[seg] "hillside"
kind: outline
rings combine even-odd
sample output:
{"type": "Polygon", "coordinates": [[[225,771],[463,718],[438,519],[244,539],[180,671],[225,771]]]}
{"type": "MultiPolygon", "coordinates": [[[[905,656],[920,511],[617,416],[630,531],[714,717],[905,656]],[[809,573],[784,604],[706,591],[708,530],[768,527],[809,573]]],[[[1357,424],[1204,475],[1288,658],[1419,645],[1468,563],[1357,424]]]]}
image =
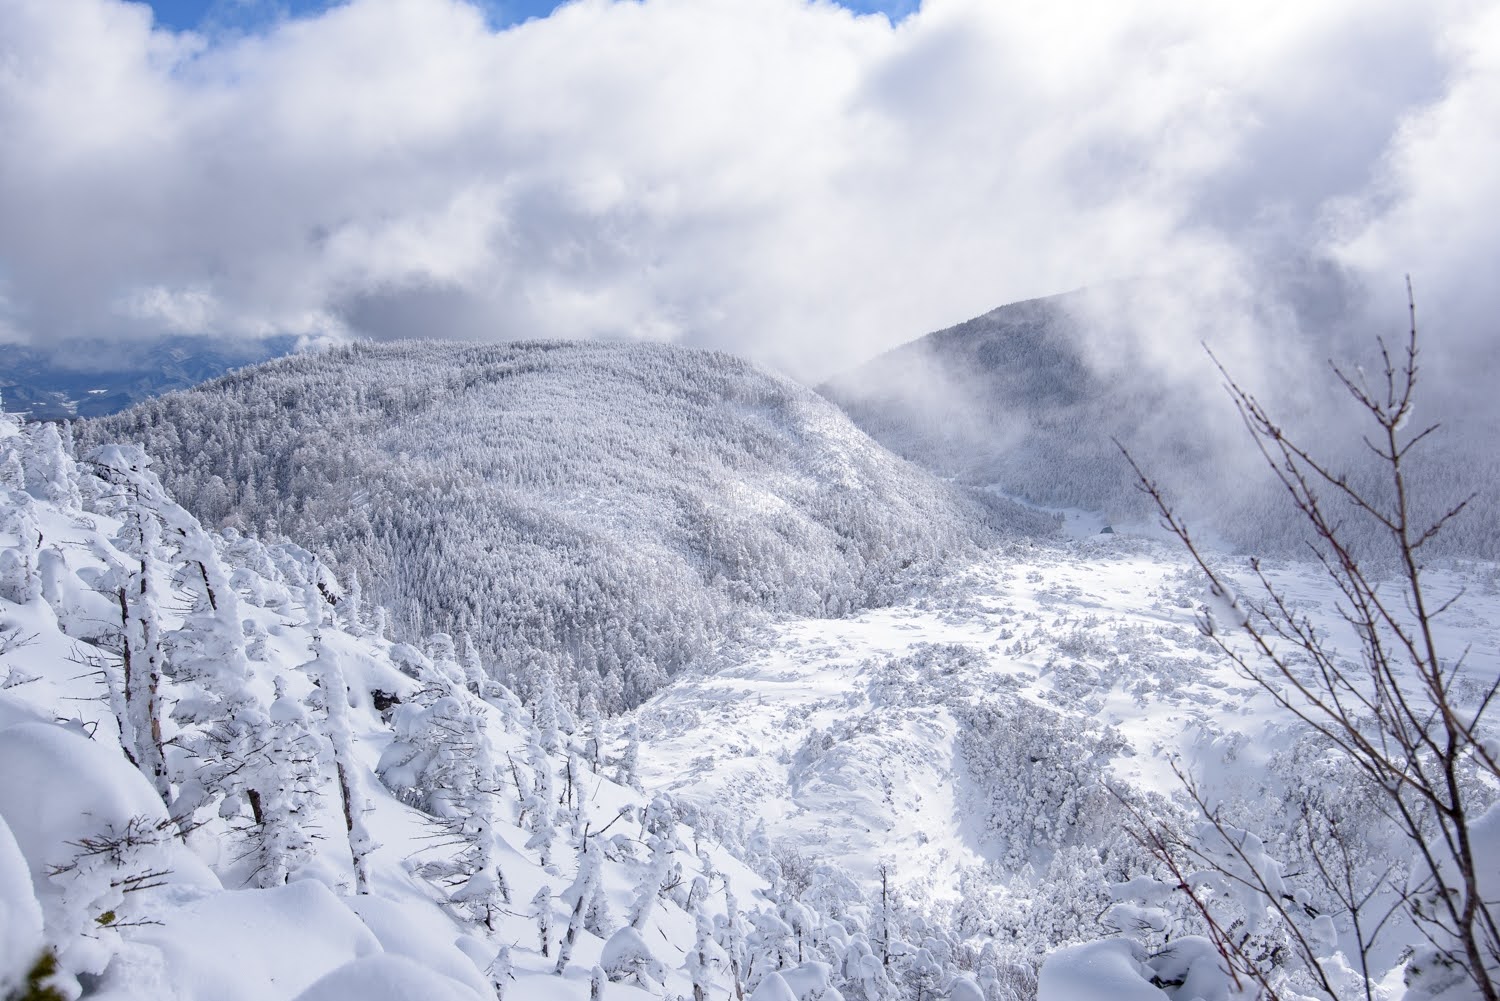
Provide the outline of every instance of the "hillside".
{"type": "Polygon", "coordinates": [[[377,609],[329,597],[325,572],[304,548],[208,534],[162,490],[137,448],[106,446],[76,464],[53,427],[17,425],[0,414],[0,794],[0,997],[172,998],[187,1001],[585,999],[596,979],[617,999],[681,996],[700,986],[726,996],[736,979],[761,981],[782,964],[744,946],[747,929],[778,920],[767,882],[735,857],[739,846],[678,825],[673,805],[631,788],[630,749],[561,709],[546,691],[534,717],[441,634],[410,646],[381,635],[377,609]],[[63,993],[24,994],[26,977],[63,993]]]}
{"type": "MultiPolygon", "coordinates": [[[[1177,554],[1129,535],[1003,542],[899,604],[838,619],[783,620],[746,632],[713,675],[680,679],[612,728],[594,713],[574,714],[544,677],[528,711],[470,645],[441,632],[395,643],[385,613],[339,585],[307,548],[209,532],[164,491],[138,447],[100,445],[78,462],[62,430],[0,418],[0,825],[0,997],[30,979],[53,982],[65,996],[265,1001],[746,997],[753,1001],[1060,1001],[1232,997],[1194,910],[1134,838],[1146,823],[1187,831],[1195,815],[1172,768],[1185,767],[1274,878],[1289,880],[1298,918],[1284,921],[1232,889],[1215,905],[1227,919],[1263,922],[1255,940],[1285,997],[1316,997],[1290,950],[1296,935],[1317,933],[1337,968],[1358,942],[1336,887],[1311,877],[1330,849],[1355,853],[1375,911],[1390,906],[1412,854],[1359,771],[1233,668],[1202,632],[1203,616],[1233,613],[1177,554]]],[[[1493,564],[1457,564],[1425,574],[1443,649],[1469,651],[1451,675],[1456,708],[1477,717],[1494,692],[1498,571],[1493,564]]],[[[1330,581],[1315,565],[1259,563],[1336,655],[1361,647],[1330,581]]],[[[1383,983],[1408,980],[1407,1001],[1464,1001],[1442,969],[1404,960],[1423,932],[1398,914],[1369,954],[1383,983]]],[[[1476,759],[1460,767],[1485,859],[1500,851],[1500,789],[1476,759]]]]}
{"type": "MultiPolygon", "coordinates": [[[[1207,354],[1193,345],[1182,358],[1150,357],[1120,330],[1145,321],[1149,296],[1123,285],[1014,303],[894,349],[827,382],[819,391],[843,408],[860,427],[891,450],[939,474],[1043,507],[1096,512],[1108,524],[1156,522],[1115,442],[1119,442],[1164,484],[1189,521],[1233,548],[1289,555],[1304,549],[1282,495],[1249,443],[1207,354]]],[[[1378,493],[1378,468],[1350,428],[1352,409],[1325,360],[1353,343],[1337,360],[1352,371],[1361,360],[1374,376],[1379,360],[1367,358],[1375,337],[1304,305],[1307,345],[1281,347],[1281,356],[1243,362],[1229,369],[1353,482],[1378,493]],[[1322,453],[1324,444],[1346,451],[1322,453]]],[[[1438,543],[1448,554],[1487,558],[1500,557],[1500,464],[1487,444],[1500,429],[1500,409],[1468,392],[1424,397],[1423,418],[1446,425],[1413,456],[1409,472],[1434,516],[1475,490],[1472,508],[1438,543]]],[[[1214,343],[1222,353],[1226,334],[1221,331],[1214,343]]],[[[1441,332],[1431,339],[1442,350],[1441,332]]]]}
{"type": "Polygon", "coordinates": [[[819,396],[730,356],[650,345],[543,343],[488,346],[414,342],[350,347],[278,360],[80,427],[79,441],[139,440],[158,458],[163,479],[186,506],[210,524],[291,535],[325,556],[349,582],[353,575],[411,631],[468,634],[502,678],[530,696],[549,675],[576,705],[592,697],[608,712],[639,701],[746,621],[769,614],[836,615],[886,601],[1001,531],[1047,529],[1046,519],[951,488],[879,447],[819,396]]]}

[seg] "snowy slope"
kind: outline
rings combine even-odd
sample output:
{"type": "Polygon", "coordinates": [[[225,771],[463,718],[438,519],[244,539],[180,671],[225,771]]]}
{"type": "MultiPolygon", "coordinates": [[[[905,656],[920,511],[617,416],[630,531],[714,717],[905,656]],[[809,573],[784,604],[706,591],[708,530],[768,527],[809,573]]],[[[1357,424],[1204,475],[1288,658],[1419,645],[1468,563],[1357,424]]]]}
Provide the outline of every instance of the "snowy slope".
{"type": "Polygon", "coordinates": [[[547,674],[569,698],[594,698],[607,713],[637,703],[741,624],[771,614],[834,615],[899,597],[908,583],[1002,531],[1045,529],[1045,518],[946,485],[875,444],[818,395],[727,355],[654,345],[539,343],[486,346],[425,341],[352,347],[273,362],[80,428],[83,441],[139,440],[158,458],[166,485],[207,522],[290,534],[363,583],[408,629],[471,633],[481,652],[513,686],[530,696],[547,674]]]}
{"type": "Polygon", "coordinates": [[[774,941],[743,952],[750,922],[780,924],[764,882],[720,844],[675,823],[672,806],[609,780],[624,764],[625,748],[600,747],[549,697],[527,714],[508,693],[452,660],[453,645],[435,637],[425,653],[382,636],[379,613],[337,593],[306,550],[233,537],[208,539],[122,450],[101,450],[89,468],[74,464],[55,428],[0,421],[0,881],[0,995],[18,987],[46,949],[61,965],[52,981],[70,997],[178,999],[485,998],[586,998],[597,976],[616,998],[691,995],[695,982],[724,997],[736,978],[714,936],[736,950],[740,979],[763,980],[775,966],[797,969],[774,941]],[[164,753],[164,787],[134,764],[152,740],[137,728],[123,653],[129,649],[138,682],[149,644],[119,612],[128,598],[131,621],[152,619],[164,652],[154,718],[164,753]],[[257,727],[237,768],[225,772],[217,752],[247,726],[257,727]],[[141,581],[140,525],[165,532],[141,581]],[[557,962],[578,895],[585,903],[570,960],[557,962]],[[598,882],[576,885],[585,844],[598,882]],[[227,634],[212,612],[229,607],[242,617],[227,634]],[[446,743],[444,726],[464,726],[464,742],[446,743]],[[341,674],[344,686],[334,703],[322,696],[341,674]],[[686,956],[697,948],[707,958],[691,973],[686,956]]]}
{"type": "MultiPolygon", "coordinates": [[[[688,997],[889,1001],[904,998],[1022,1001],[1124,996],[1191,1001],[1150,985],[1165,956],[1213,963],[1212,953],[1148,953],[1110,924],[1122,887],[1153,885],[1154,863],[1129,836],[1124,808],[1104,780],[1152,818],[1189,819],[1171,765],[1181,759],[1228,821],[1254,829],[1291,874],[1310,866],[1297,808],[1311,799],[1338,812],[1361,859],[1399,865],[1405,847],[1388,835],[1361,780],[1225,664],[1194,622],[1209,603],[1198,574],[1160,542],[1121,534],[1006,543],[924,583],[906,602],[840,619],[805,618],[761,626],[609,727],[545,683],[523,709],[461,636],[390,636],[389,622],[298,545],[207,533],[161,489],[137,449],[100,448],[78,463],[59,429],[0,420],[0,888],[0,988],[9,991],[47,954],[59,958],[63,986],[115,998],[577,998],[688,997]],[[156,711],[144,710],[141,664],[161,664],[156,711]],[[564,931],[576,917],[576,946],[559,967],[564,931]],[[160,729],[160,770],[150,767],[153,718],[160,729]]],[[[1471,708],[1500,673],[1500,567],[1456,562],[1428,572],[1435,598],[1459,597],[1441,618],[1443,646],[1468,651],[1460,702],[1471,708]]],[[[1288,562],[1261,567],[1342,651],[1355,650],[1327,583],[1307,566],[1288,562]]],[[[1404,936],[1393,934],[1375,955],[1398,984],[1404,936]]],[[[1471,803],[1483,807],[1497,790],[1479,786],[1471,803]]],[[[1314,894],[1299,902],[1337,914],[1314,894]]]]}
{"type": "MultiPolygon", "coordinates": [[[[803,620],[767,628],[711,674],[680,681],[631,714],[642,735],[642,776],[686,800],[738,816],[763,818],[790,853],[836,863],[873,892],[882,866],[912,904],[984,926],[1010,928],[1019,942],[1013,957],[1110,931],[1096,922],[1109,901],[1101,886],[1132,863],[1121,836],[1127,818],[1103,782],[1149,797],[1182,798],[1175,760],[1232,816],[1251,818],[1283,857],[1301,858],[1295,806],[1305,792],[1344,782],[1341,796],[1359,797],[1358,788],[1261,689],[1241,677],[1200,632],[1198,617],[1209,597],[1196,569],[1166,544],[1123,534],[1001,548],[921,599],[835,621],[803,620]],[[1073,924],[1043,920],[1037,905],[1088,911],[1073,924]]],[[[1500,566],[1457,562],[1429,572],[1428,585],[1442,599],[1467,590],[1442,620],[1444,648],[1467,651],[1472,700],[1500,673],[1500,566]]],[[[1314,564],[1265,563],[1265,571],[1341,650],[1357,652],[1355,637],[1337,612],[1336,592],[1314,564]]]]}

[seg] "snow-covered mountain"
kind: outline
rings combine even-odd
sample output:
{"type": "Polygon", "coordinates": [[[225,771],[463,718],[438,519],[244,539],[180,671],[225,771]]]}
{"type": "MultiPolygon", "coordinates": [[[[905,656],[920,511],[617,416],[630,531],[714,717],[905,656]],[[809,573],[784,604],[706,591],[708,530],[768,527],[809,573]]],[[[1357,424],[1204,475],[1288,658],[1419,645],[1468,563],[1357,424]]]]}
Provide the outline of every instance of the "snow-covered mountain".
{"type": "Polygon", "coordinates": [[[305,548],[207,532],[162,489],[138,447],[103,446],[78,464],[55,426],[0,424],[0,997],[37,1001],[68,997],[194,1001],[439,1001],[710,997],[760,990],[759,998],[863,992],[890,979],[872,955],[870,910],[856,896],[839,899],[842,921],[790,894],[762,854],[743,823],[708,831],[684,827],[671,800],[639,792],[633,745],[611,740],[598,719],[578,719],[545,687],[529,712],[445,633],[411,646],[385,636],[383,612],[344,592],[305,548]]]}
{"type": "MultiPolygon", "coordinates": [[[[1144,325],[1152,314],[1154,284],[1136,283],[1014,303],[896,348],[827,382],[819,391],[840,405],[861,428],[892,451],[940,474],[1051,509],[1072,509],[1099,514],[1106,523],[1155,523],[1155,514],[1119,450],[1121,444],[1171,491],[1173,500],[1198,528],[1241,550],[1290,554],[1303,550],[1297,520],[1254,450],[1206,352],[1194,344],[1165,360],[1119,328],[1144,325]]],[[[1338,343],[1354,342],[1353,357],[1335,359],[1352,373],[1374,339],[1366,332],[1350,333],[1322,307],[1301,304],[1302,323],[1328,326],[1299,350],[1253,358],[1245,371],[1228,368],[1303,437],[1365,490],[1382,490],[1381,471],[1353,428],[1347,395],[1327,364],[1338,343]]],[[[1489,445],[1500,431],[1500,407],[1467,393],[1425,398],[1422,418],[1445,426],[1410,457],[1408,472],[1433,516],[1474,492],[1471,511],[1436,543],[1445,553],[1500,558],[1500,460],[1489,445]]],[[[1228,335],[1204,316],[1197,319],[1222,353],[1228,335]]],[[[1378,372],[1377,359],[1367,359],[1371,378],[1378,372]]]]}
{"type": "Polygon", "coordinates": [[[818,395],[727,355],[651,345],[548,343],[489,346],[415,342],[356,346],[275,361],[80,427],[81,441],[140,440],[158,459],[164,480],[185,505],[211,524],[290,534],[360,580],[408,629],[468,634],[505,679],[530,696],[549,675],[575,704],[592,697],[608,712],[640,701],[746,621],[768,614],[834,615],[894,599],[915,581],[1001,532],[1048,530],[1050,522],[1007,503],[946,485],[879,447],[818,395]]]}
{"type": "MultiPolygon", "coordinates": [[[[1337,902],[1305,878],[1326,855],[1329,817],[1370,878],[1393,880],[1407,863],[1367,780],[1218,656],[1194,619],[1212,599],[1190,566],[1156,542],[1122,535],[1004,542],[895,605],[838,619],[785,620],[747,633],[713,675],[679,679],[616,725],[577,715],[546,680],[524,709],[470,646],[439,632],[409,643],[390,638],[385,614],[339,584],[306,548],[208,532],[163,489],[137,447],[96,446],[80,464],[57,426],[0,422],[0,991],[54,983],[69,997],[219,999],[750,998],[754,1001],[931,998],[997,1001],[1190,1001],[1189,985],[1227,985],[1186,904],[1136,838],[1142,816],[1180,825],[1192,819],[1173,765],[1192,775],[1230,830],[1256,830],[1253,859],[1285,878],[1331,948],[1354,948],[1337,902]]],[[[1441,614],[1440,644],[1470,651],[1453,690],[1468,713],[1500,672],[1500,569],[1458,562],[1427,575],[1434,599],[1459,599],[1441,614]]],[[[1338,650],[1359,648],[1329,583],[1311,564],[1258,565],[1338,650]]],[[[1256,932],[1286,997],[1313,997],[1285,957],[1287,926],[1256,932]]],[[[1414,931],[1397,919],[1371,956],[1397,985],[1414,931]]],[[[1449,998],[1440,968],[1407,998],[1449,998]]],[[[1493,802],[1497,790],[1469,775],[1474,810],[1493,802]]],[[[1475,826],[1492,854],[1496,824],[1475,826]]]]}

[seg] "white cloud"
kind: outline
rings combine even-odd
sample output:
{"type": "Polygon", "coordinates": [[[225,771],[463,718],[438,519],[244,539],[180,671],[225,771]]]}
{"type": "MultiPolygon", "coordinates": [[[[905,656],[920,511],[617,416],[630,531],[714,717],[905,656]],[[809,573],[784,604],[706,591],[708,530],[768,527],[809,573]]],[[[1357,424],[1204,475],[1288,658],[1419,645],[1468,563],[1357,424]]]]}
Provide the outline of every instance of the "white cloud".
{"type": "MultiPolygon", "coordinates": [[[[163,331],[200,321],[214,333],[286,332],[468,337],[631,336],[730,348],[815,378],[918,334],[1013,299],[1139,274],[1182,274],[1185,301],[1153,318],[1246,304],[1235,323],[1266,324],[1248,305],[1280,260],[1318,246],[1360,270],[1429,272],[1432,290],[1471,288],[1496,255],[1495,4],[1390,0],[1272,0],[1253,6],[1166,0],[1032,4],[931,0],[899,24],[806,0],[579,0],[546,19],[496,33],[478,9],[456,0],[358,0],[253,37],[213,40],[150,30],[146,7],[109,0],[10,0],[0,8],[0,259],[14,312],[32,337],[163,331]]],[[[1203,333],[1201,319],[1120,334],[1150,338],[1164,364],[1203,333]]]]}
{"type": "Polygon", "coordinates": [[[197,333],[215,326],[218,303],[212,293],[202,288],[172,289],[159,285],[135,288],[116,305],[116,312],[120,315],[143,323],[149,327],[163,328],[172,333],[197,333]]]}

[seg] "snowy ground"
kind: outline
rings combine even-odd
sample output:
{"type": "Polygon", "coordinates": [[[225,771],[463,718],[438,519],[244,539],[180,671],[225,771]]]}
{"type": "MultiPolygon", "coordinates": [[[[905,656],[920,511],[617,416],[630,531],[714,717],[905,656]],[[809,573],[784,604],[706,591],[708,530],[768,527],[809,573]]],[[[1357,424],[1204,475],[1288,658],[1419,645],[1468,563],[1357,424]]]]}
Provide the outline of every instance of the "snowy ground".
{"type": "MultiPolygon", "coordinates": [[[[439,642],[436,659],[385,638],[348,598],[335,606],[317,595],[314,576],[296,577],[303,550],[209,541],[190,564],[179,551],[161,543],[146,581],[160,604],[131,614],[152,621],[177,673],[162,672],[154,715],[175,805],[170,817],[162,795],[125,755],[119,601],[143,579],[120,574],[140,562],[119,547],[132,544],[125,497],[140,496],[91,480],[62,451],[56,434],[0,420],[0,997],[31,997],[20,987],[45,953],[56,958],[55,996],[184,1001],[584,999],[604,980],[611,998],[688,995],[694,987],[684,965],[733,895],[759,914],[763,882],[721,846],[704,843],[639,792],[606,778],[618,769],[589,764],[585,733],[542,712],[537,723],[495,684],[469,691],[439,642]],[[220,697],[231,682],[247,700],[235,705],[235,718],[256,723],[239,768],[281,827],[251,817],[244,797],[213,769],[212,745],[195,740],[204,723],[227,729],[229,713],[220,697]],[[196,573],[221,582],[214,609],[238,609],[234,617],[212,618],[196,598],[196,573]],[[353,862],[358,826],[373,840],[362,858],[369,878],[358,888],[353,862]],[[569,888],[586,897],[587,923],[577,925],[568,959],[562,959],[564,929],[583,921],[569,888]],[[444,815],[412,803],[416,793],[454,805],[444,815]],[[185,806],[195,781],[210,785],[203,807],[185,806]],[[342,677],[336,701],[321,697],[322,685],[342,677]],[[343,705],[348,731],[340,737],[331,707],[343,705]],[[463,860],[477,846],[489,860],[477,867],[463,860]]],[[[201,528],[164,497],[144,515],[172,526],[177,545],[204,538],[201,528]]],[[[730,992],[729,972],[716,965],[698,975],[722,997],[730,992]]]]}
{"type": "MultiPolygon", "coordinates": [[[[573,998],[748,996],[752,999],[1034,998],[1041,968],[1044,999],[1123,996],[1100,970],[1119,968],[1122,984],[1146,984],[1134,947],[1101,922],[1114,888],[1142,873],[1106,780],[1137,793],[1173,794],[1179,757],[1213,800],[1251,820],[1282,859],[1299,789],[1359,806],[1359,793],[1199,631],[1205,586],[1178,551],[1156,540],[1114,533],[1008,545],[905,604],[846,619],[786,621],[747,638],[704,675],[683,678],[632,715],[642,741],[610,742],[545,691],[528,713],[448,636],[428,636],[423,651],[384,635],[384,617],[323,589],[334,582],[305,549],[210,535],[155,488],[141,466],[111,465],[108,482],[69,458],[56,431],[0,423],[0,905],[0,997],[55,955],[67,996],[198,999],[573,998]],[[138,715],[146,691],[124,665],[165,662],[153,715],[138,715]],[[164,770],[137,769],[158,737],[164,770]],[[890,900],[873,890],[882,871],[897,883],[890,900]],[[563,957],[563,928],[572,926],[577,948],[563,957]]],[[[1500,669],[1500,567],[1465,563],[1429,573],[1431,596],[1456,601],[1440,620],[1442,647],[1467,659],[1459,700],[1478,698],[1500,669]]],[[[1310,565],[1263,566],[1282,593],[1344,651],[1355,649],[1330,586],[1310,565]]],[[[1401,854],[1369,827],[1354,831],[1377,864],[1401,854]]],[[[1399,939],[1377,961],[1399,979],[1399,939]]]]}
{"type": "MultiPolygon", "coordinates": [[[[1099,735],[1112,752],[1108,769],[1114,780],[1172,795],[1179,788],[1170,763],[1178,755],[1220,795],[1264,795],[1266,757],[1281,746],[1286,718],[1265,693],[1237,674],[1197,626],[1206,588],[1183,554],[1163,542],[1122,535],[1094,535],[998,552],[921,600],[840,620],[800,620],[765,629],[712,674],[676,684],[640,709],[643,781],[785,835],[808,854],[836,861],[868,880],[887,859],[903,884],[933,898],[956,895],[963,868],[1006,859],[1004,839],[995,837],[989,777],[969,768],[959,747],[957,710],[994,699],[1023,699],[1060,714],[1066,725],[1099,735]]],[[[1447,567],[1428,578],[1436,594],[1468,590],[1443,621],[1449,650],[1469,649],[1469,668],[1477,678],[1493,678],[1500,666],[1500,568],[1483,564],[1447,567]]],[[[1269,575],[1345,649],[1351,649],[1329,583],[1311,563],[1268,566],[1269,575]]]]}

